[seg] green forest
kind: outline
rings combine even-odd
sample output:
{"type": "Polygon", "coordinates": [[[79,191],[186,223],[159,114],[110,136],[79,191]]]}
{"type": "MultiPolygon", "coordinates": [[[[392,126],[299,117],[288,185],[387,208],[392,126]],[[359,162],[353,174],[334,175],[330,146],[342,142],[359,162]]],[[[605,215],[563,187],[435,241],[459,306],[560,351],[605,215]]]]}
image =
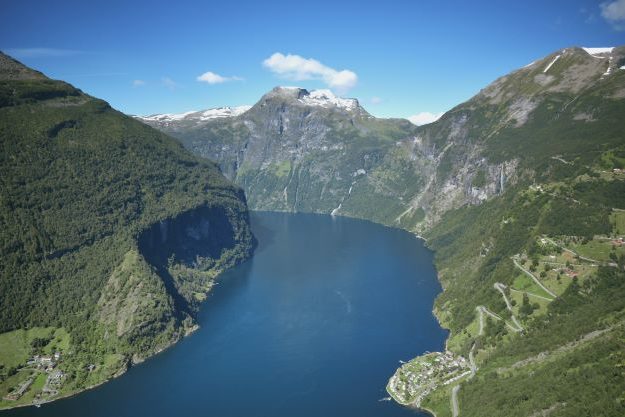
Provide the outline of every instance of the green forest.
{"type": "MultiPolygon", "coordinates": [[[[66,394],[99,383],[123,370],[130,362],[139,360],[170,344],[192,328],[196,304],[182,287],[163,274],[169,269],[183,268],[183,264],[154,265],[147,262],[139,244],[140,237],[154,225],[174,221],[183,214],[205,210],[218,223],[228,224],[223,233],[224,245],[214,242],[215,249],[198,272],[187,270],[186,275],[202,273],[210,279],[223,269],[249,256],[253,245],[245,199],[241,190],[226,180],[214,164],[191,155],[175,140],[111,108],[106,102],[89,96],[67,83],[50,80],[2,54],[0,70],[0,264],[0,333],[7,335],[6,349],[0,352],[0,396],[6,395],[28,376],[25,360],[42,350],[58,349],[64,353],[60,367],[67,375],[60,394],[66,394]],[[49,334],[18,339],[12,336],[19,329],[51,329],[49,334]],[[52,335],[57,331],[68,335],[58,344],[52,335]],[[182,305],[175,300],[183,300],[186,293],[189,300],[182,305]]],[[[206,278],[193,291],[208,290],[206,278]]],[[[1,400],[0,407],[13,404],[1,400]]],[[[20,401],[33,400],[27,396],[20,401]]]]}

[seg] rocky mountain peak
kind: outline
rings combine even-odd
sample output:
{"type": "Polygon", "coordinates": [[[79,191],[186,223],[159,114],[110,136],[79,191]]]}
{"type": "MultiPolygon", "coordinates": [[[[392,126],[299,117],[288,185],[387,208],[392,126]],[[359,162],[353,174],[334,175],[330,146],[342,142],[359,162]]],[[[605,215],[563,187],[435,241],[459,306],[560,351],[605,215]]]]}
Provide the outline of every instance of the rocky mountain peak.
{"type": "Polygon", "coordinates": [[[499,106],[499,114],[504,114],[505,123],[511,122],[518,127],[524,124],[527,120],[529,115],[546,99],[554,94],[570,94],[577,95],[584,91],[602,86],[612,86],[607,88],[617,88],[625,67],[625,47],[569,47],[557,51],[533,62],[509,74],[498,79],[480,92],[472,101],[477,102],[485,101],[490,105],[499,106]]]}
{"type": "Polygon", "coordinates": [[[330,89],[322,89],[309,91],[306,89],[298,87],[288,87],[280,86],[274,88],[268,93],[263,96],[259,102],[261,106],[265,104],[269,101],[282,101],[289,105],[318,107],[332,109],[337,109],[346,111],[365,110],[361,108],[357,99],[337,97],[330,89]]]}

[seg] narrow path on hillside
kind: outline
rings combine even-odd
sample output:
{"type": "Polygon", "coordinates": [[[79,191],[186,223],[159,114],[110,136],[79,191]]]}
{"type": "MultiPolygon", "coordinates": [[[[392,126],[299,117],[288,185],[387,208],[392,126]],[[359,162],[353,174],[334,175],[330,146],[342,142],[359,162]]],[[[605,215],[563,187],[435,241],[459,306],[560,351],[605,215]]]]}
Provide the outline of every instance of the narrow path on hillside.
{"type": "Polygon", "coordinates": [[[601,329],[590,332],[582,336],[577,339],[562,345],[557,348],[550,351],[544,351],[522,360],[518,361],[507,367],[497,369],[497,373],[501,374],[519,368],[529,365],[542,362],[559,354],[565,353],[577,348],[607,333],[612,331],[615,327],[622,326],[624,322],[619,323],[604,329],[601,329]]]}
{"type": "MultiPolygon", "coordinates": [[[[515,332],[520,332],[523,330],[522,327],[515,327],[515,326],[511,324],[500,316],[486,308],[486,307],[479,305],[481,306],[477,306],[478,311],[480,311],[480,313],[484,313],[487,314],[493,318],[497,320],[499,320],[504,321],[504,322],[509,329],[515,332]]],[[[480,325],[481,329],[479,329],[483,331],[483,324],[480,325]]],[[[482,319],[481,317],[480,321],[482,324],[482,319]]]]}
{"type": "Polygon", "coordinates": [[[517,293],[526,294],[530,297],[534,297],[540,299],[551,302],[554,299],[532,293],[530,292],[518,290],[515,289],[510,287],[510,291],[513,292],[517,293]]]}
{"type": "MultiPolygon", "coordinates": [[[[452,413],[453,417],[457,417],[459,414],[459,408],[457,396],[459,389],[460,391],[461,383],[452,388],[451,395],[451,399],[450,397],[452,408],[452,413]]],[[[477,368],[474,357],[475,343],[473,343],[471,348],[469,352],[469,356],[470,370],[471,374],[467,380],[471,380],[475,375],[478,368],[477,368]]]]}
{"type": "Polygon", "coordinates": [[[474,355],[475,346],[476,346],[475,342],[474,342],[469,352],[469,361],[471,369],[471,375],[470,379],[474,377],[477,371],[477,366],[475,362],[474,355]]]}
{"type": "Polygon", "coordinates": [[[494,284],[494,288],[499,291],[502,295],[504,299],[506,306],[509,311],[511,315],[512,320],[519,330],[520,331],[524,330],[522,326],[515,316],[513,311],[512,306],[505,292],[506,286],[501,283],[497,282],[494,284]]]}
{"type": "Polygon", "coordinates": [[[459,409],[457,397],[458,392],[460,388],[460,385],[457,385],[452,388],[451,396],[452,410],[452,415],[453,417],[457,417],[459,414],[459,409]]]}
{"type": "Polygon", "coordinates": [[[545,286],[528,270],[519,264],[515,258],[512,258],[514,265],[530,277],[531,277],[533,281],[549,294],[555,298],[557,298],[557,295],[552,291],[545,286]]]}
{"type": "Polygon", "coordinates": [[[600,264],[603,262],[594,259],[582,256],[576,252],[561,245],[560,245],[550,238],[546,237],[544,237],[544,239],[553,245],[567,252],[572,254],[580,259],[593,263],[600,264]]]}
{"type": "Polygon", "coordinates": [[[483,312],[480,307],[482,306],[477,306],[476,309],[478,311],[479,321],[479,328],[478,335],[481,336],[483,335],[484,331],[484,319],[483,312]]]}
{"type": "Polygon", "coordinates": [[[394,222],[397,224],[401,224],[401,219],[410,212],[414,210],[414,207],[410,206],[407,209],[398,216],[395,218],[394,222]]]}

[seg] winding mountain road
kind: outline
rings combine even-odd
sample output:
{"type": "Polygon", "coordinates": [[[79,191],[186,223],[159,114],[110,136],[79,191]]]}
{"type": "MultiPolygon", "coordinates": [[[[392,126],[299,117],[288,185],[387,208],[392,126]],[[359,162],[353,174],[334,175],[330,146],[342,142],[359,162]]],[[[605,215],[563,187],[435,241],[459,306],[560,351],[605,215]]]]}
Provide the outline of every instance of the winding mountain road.
{"type": "MultiPolygon", "coordinates": [[[[481,306],[477,306],[478,311],[482,314],[484,313],[487,314],[493,318],[497,320],[503,320],[506,325],[509,329],[515,332],[521,332],[523,329],[520,327],[518,328],[512,325],[500,316],[489,310],[485,307],[480,305],[481,306]]],[[[481,315],[480,320],[480,329],[482,332],[480,335],[483,333],[483,318],[481,315]]]]}
{"type": "Polygon", "coordinates": [[[514,323],[517,327],[519,332],[523,330],[523,328],[515,316],[513,311],[512,306],[505,292],[506,286],[501,283],[497,282],[494,284],[494,288],[499,291],[502,295],[504,299],[506,306],[509,311],[511,315],[511,318],[514,323]]]}
{"type": "Polygon", "coordinates": [[[533,281],[543,289],[547,293],[557,299],[557,295],[552,291],[543,285],[530,271],[526,269],[521,265],[518,262],[515,258],[512,258],[514,265],[530,277],[531,277],[533,281]]]}
{"type": "Polygon", "coordinates": [[[517,290],[513,288],[510,288],[511,291],[517,293],[526,294],[530,297],[533,297],[541,299],[549,302],[553,301],[553,299],[542,296],[529,292],[525,291],[517,290]]]}

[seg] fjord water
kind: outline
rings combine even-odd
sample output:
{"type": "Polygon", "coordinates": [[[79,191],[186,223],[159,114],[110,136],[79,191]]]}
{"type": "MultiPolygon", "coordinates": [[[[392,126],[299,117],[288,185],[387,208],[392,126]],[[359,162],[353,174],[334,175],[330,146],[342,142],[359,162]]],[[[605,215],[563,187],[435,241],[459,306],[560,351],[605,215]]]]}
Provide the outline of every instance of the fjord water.
{"type": "Polygon", "coordinates": [[[320,215],[257,212],[252,214],[252,226],[260,244],[250,261],[223,274],[199,313],[200,330],[171,348],[129,371],[125,375],[97,388],[74,397],[47,404],[38,409],[31,407],[0,413],[9,416],[209,416],[222,417],[413,416],[421,414],[381,399],[388,396],[384,386],[400,362],[424,352],[442,349],[446,332],[440,328],[431,312],[434,298],[440,290],[432,263],[432,255],[417,238],[406,232],[358,220],[320,215]]]}

